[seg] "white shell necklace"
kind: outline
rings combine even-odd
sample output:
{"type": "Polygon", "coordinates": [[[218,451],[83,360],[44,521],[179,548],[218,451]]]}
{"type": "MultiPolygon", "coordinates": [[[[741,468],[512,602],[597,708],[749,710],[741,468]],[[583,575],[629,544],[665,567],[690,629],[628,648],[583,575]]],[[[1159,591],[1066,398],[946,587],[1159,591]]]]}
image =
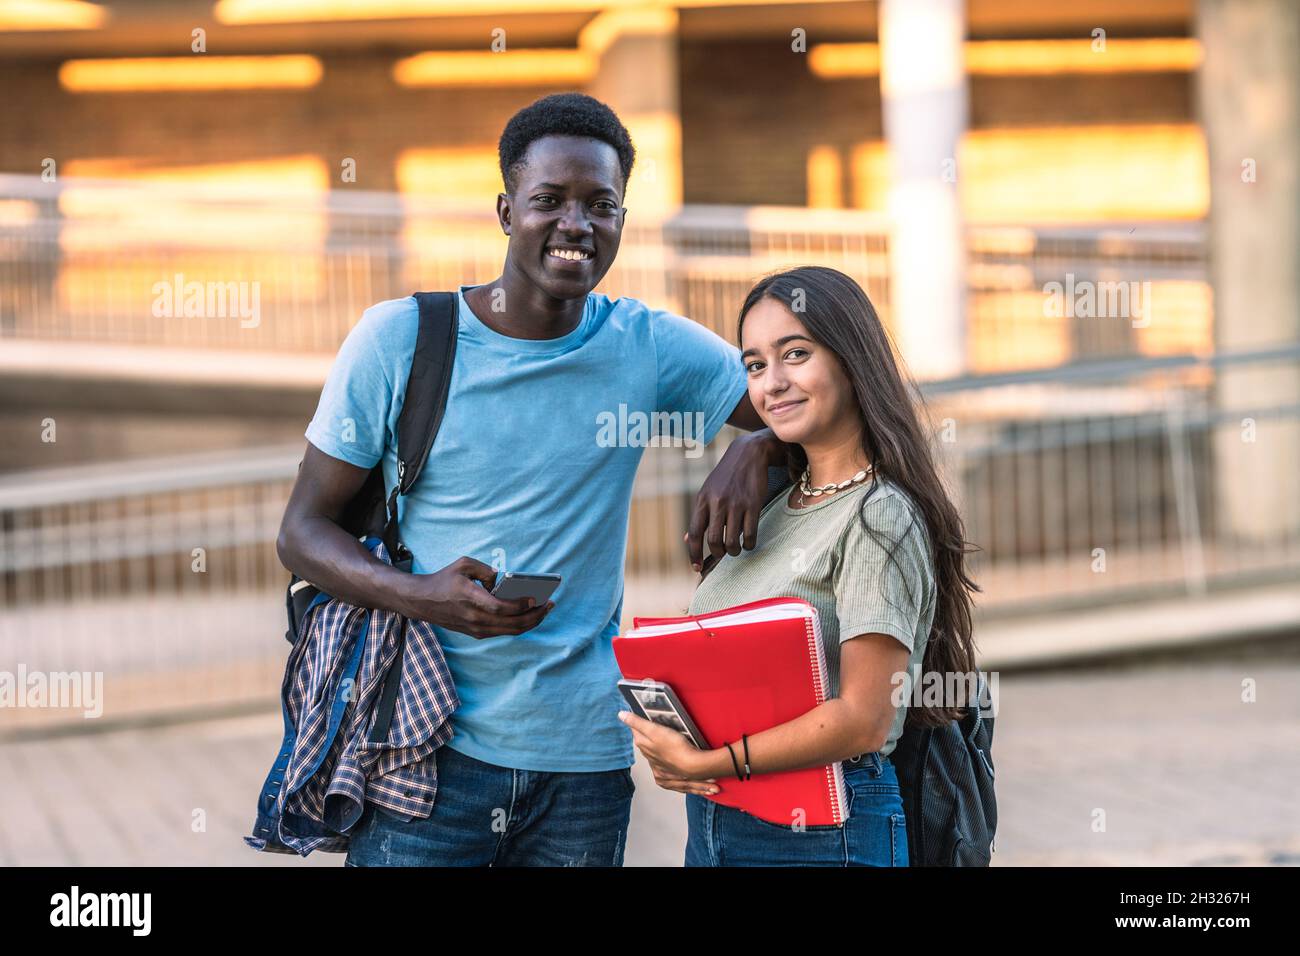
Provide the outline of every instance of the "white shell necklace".
{"type": "Polygon", "coordinates": [[[800,507],[804,507],[806,498],[816,498],[824,495],[828,496],[864,481],[873,472],[873,466],[869,466],[847,480],[837,483],[833,482],[815,487],[810,487],[809,483],[810,475],[810,467],[806,467],[800,479],[800,488],[799,503],[800,507]]]}

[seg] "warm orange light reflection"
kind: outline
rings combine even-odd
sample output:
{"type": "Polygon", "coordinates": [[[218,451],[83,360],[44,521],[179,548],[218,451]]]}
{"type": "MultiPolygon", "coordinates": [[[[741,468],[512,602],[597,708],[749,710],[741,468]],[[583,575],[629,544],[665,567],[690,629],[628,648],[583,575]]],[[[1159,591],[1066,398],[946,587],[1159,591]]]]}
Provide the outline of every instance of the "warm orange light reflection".
{"type": "Polygon", "coordinates": [[[842,208],[844,204],[842,185],[843,169],[839,150],[832,146],[815,146],[809,152],[807,163],[807,205],[816,208],[842,208]]]}
{"type": "Polygon", "coordinates": [[[16,228],[32,226],[37,220],[39,213],[37,203],[31,200],[15,199],[0,199],[0,227],[16,228]]]}
{"type": "Polygon", "coordinates": [[[62,262],[56,289],[63,314],[79,316],[113,315],[115,337],[125,340],[192,343],[193,330],[180,325],[160,328],[148,309],[153,284],[180,274],[201,281],[257,280],[266,286],[262,302],[268,306],[282,287],[310,300],[324,292],[324,248],[329,226],[323,204],[330,177],[324,161],[306,154],[269,160],[186,167],[149,168],[114,159],[70,160],[61,172],[65,187],[58,199],[63,222],[58,236],[62,262]],[[156,250],[139,259],[122,253],[128,248],[156,250]],[[128,181],[116,186],[89,180],[110,178],[128,181]]]}
{"type": "MultiPolygon", "coordinates": [[[[973,223],[1076,223],[1108,220],[1195,219],[1207,215],[1209,202],[1208,163],[1203,133],[1195,124],[1149,124],[972,130],[962,136],[957,171],[964,218],[973,223]]],[[[885,210],[892,176],[887,145],[879,140],[856,145],[851,152],[852,203],[855,208],[885,210]]]]}
{"type": "Polygon", "coordinates": [[[1001,40],[969,41],[964,45],[967,73],[990,75],[1034,75],[1076,73],[1187,72],[1198,69],[1202,58],[1202,49],[1198,39],[1187,37],[1172,38],[1107,39],[1103,48],[1094,49],[1093,41],[1084,39],[1001,40]]]}
{"type": "Polygon", "coordinates": [[[60,246],[65,253],[96,251],[127,242],[205,248],[215,245],[272,250],[290,245],[298,248],[323,244],[328,226],[321,205],[329,183],[325,164],[316,156],[292,156],[269,160],[168,168],[126,167],[114,160],[70,160],[63,171],[68,183],[59,198],[60,211],[67,221],[60,232],[60,246]],[[77,184],[76,179],[107,178],[130,180],[140,187],[113,188],[77,184]],[[149,189],[151,183],[194,187],[186,190],[149,189]],[[206,203],[201,200],[206,188],[226,201],[206,203]]]}
{"type": "Polygon", "coordinates": [[[372,19],[376,20],[461,15],[476,13],[506,14],[511,13],[549,13],[600,9],[608,5],[607,0],[484,0],[219,0],[214,9],[215,18],[221,23],[238,24],[372,19]]]}
{"type": "Polygon", "coordinates": [[[127,92],[161,90],[201,90],[299,88],[311,87],[319,83],[323,70],[320,60],[308,55],[258,56],[210,56],[205,53],[182,57],[69,60],[60,67],[59,78],[62,87],[73,92],[127,92]]]}
{"type": "Polygon", "coordinates": [[[496,147],[486,143],[481,146],[464,146],[417,148],[404,150],[397,156],[395,174],[398,190],[403,194],[428,195],[450,200],[469,197],[490,209],[496,196],[503,188],[496,147]]]}
{"type": "Polygon", "coordinates": [[[974,130],[964,134],[959,151],[958,170],[963,213],[971,222],[1081,222],[1110,220],[1199,219],[1207,215],[1209,207],[1209,170],[1203,131],[1194,124],[1064,126],[1029,129],[974,130]]]}
{"type": "MultiPolygon", "coordinates": [[[[375,20],[482,14],[502,15],[522,13],[551,14],[618,9],[625,5],[607,0],[219,0],[214,9],[216,20],[229,24],[312,22],[340,20],[375,20]]],[[[636,11],[704,7],[755,6],[788,4],[791,0],[637,0],[625,6],[636,11]]],[[[822,0],[822,2],[859,2],[859,0],[822,0]]]]}
{"type": "Polygon", "coordinates": [[[1068,320],[1059,318],[1046,319],[1043,315],[1044,294],[1036,288],[975,292],[968,297],[968,356],[973,374],[1056,366],[1071,359],[1070,330],[1068,320]]]}
{"type": "Polygon", "coordinates": [[[879,44],[866,42],[854,43],[816,43],[808,50],[808,67],[815,75],[827,79],[851,77],[879,76],[881,57],[879,44]]]}
{"type": "MultiPolygon", "coordinates": [[[[1190,72],[1199,67],[1202,56],[1201,44],[1194,38],[1107,39],[1103,50],[1094,49],[1091,40],[1055,39],[967,41],[964,46],[966,72],[972,75],[1035,75],[1085,73],[1190,72]]],[[[808,67],[817,76],[830,79],[879,75],[881,56],[879,43],[818,43],[809,49],[808,67]]]]}
{"type": "Polygon", "coordinates": [[[1208,282],[1189,280],[1153,280],[1149,286],[1150,302],[1146,307],[1150,321],[1134,329],[1139,353],[1148,356],[1182,353],[1206,354],[1214,351],[1213,334],[1213,301],[1212,288],[1208,282]]]}
{"type": "Polygon", "coordinates": [[[94,29],[100,27],[107,21],[109,14],[105,8],[80,0],[5,0],[0,6],[0,31],[34,31],[94,29]]]}
{"type": "Polygon", "coordinates": [[[479,51],[451,51],[422,53],[399,61],[393,67],[393,77],[399,85],[411,87],[426,86],[523,86],[584,85],[595,76],[598,64],[596,58],[586,51],[573,49],[525,49],[503,51],[498,53],[479,51]]]}
{"type": "MultiPolygon", "coordinates": [[[[1044,316],[1044,291],[1033,284],[1032,276],[1024,266],[1012,266],[1022,271],[1020,288],[1014,288],[1014,277],[992,275],[987,271],[973,270],[972,281],[996,283],[1012,278],[1012,287],[1004,289],[987,288],[972,294],[969,301],[969,353],[972,373],[981,373],[1050,367],[1073,359],[1072,322],[1107,321],[1044,316]]],[[[1148,298],[1143,304],[1144,318],[1131,329],[1138,354],[1148,356],[1188,353],[1204,354],[1213,350],[1212,291],[1207,282],[1190,280],[1152,280],[1142,291],[1148,298]]]]}

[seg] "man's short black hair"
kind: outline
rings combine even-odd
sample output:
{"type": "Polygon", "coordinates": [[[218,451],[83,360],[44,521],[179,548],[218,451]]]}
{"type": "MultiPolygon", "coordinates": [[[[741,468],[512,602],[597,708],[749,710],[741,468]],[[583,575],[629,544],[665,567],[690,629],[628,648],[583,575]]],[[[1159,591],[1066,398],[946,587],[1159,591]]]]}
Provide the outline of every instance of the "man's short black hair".
{"type": "Polygon", "coordinates": [[[628,132],[611,108],[593,97],[575,92],[549,94],[517,112],[508,122],[499,141],[499,164],[507,192],[513,193],[517,184],[517,175],[529,146],[536,140],[547,135],[568,135],[590,137],[606,142],[617,151],[623,179],[624,193],[634,163],[635,151],[628,132]]]}

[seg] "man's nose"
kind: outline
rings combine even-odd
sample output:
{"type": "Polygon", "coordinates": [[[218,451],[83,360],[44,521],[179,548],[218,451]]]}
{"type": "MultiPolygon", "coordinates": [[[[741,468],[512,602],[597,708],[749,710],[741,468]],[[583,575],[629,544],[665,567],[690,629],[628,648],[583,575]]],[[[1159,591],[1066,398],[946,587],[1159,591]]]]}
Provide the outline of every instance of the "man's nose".
{"type": "Polygon", "coordinates": [[[590,232],[590,221],[582,204],[574,202],[565,207],[558,226],[561,232],[584,234],[590,232]]]}

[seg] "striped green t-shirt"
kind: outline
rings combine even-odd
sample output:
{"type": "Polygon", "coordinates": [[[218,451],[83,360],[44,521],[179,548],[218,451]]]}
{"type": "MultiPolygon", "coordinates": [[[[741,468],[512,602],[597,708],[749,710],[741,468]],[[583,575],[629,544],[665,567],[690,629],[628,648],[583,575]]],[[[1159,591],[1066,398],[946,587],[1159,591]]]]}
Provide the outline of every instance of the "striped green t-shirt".
{"type": "MultiPolygon", "coordinates": [[[[839,643],[865,633],[889,633],[911,651],[907,670],[918,675],[934,616],[936,591],[933,564],[923,518],[903,490],[882,479],[865,504],[865,517],[872,530],[887,539],[880,543],[863,528],[858,512],[871,481],[817,500],[802,508],[790,507],[790,486],[763,509],[757,527],[757,545],[753,550],[723,557],[698,587],[688,613],[707,613],[765,598],[786,596],[804,599],[817,608],[833,698],[839,694],[839,643]],[[887,559],[891,542],[899,541],[893,560],[887,559]]],[[[899,705],[882,756],[890,754],[902,732],[907,706],[899,705]]]]}

